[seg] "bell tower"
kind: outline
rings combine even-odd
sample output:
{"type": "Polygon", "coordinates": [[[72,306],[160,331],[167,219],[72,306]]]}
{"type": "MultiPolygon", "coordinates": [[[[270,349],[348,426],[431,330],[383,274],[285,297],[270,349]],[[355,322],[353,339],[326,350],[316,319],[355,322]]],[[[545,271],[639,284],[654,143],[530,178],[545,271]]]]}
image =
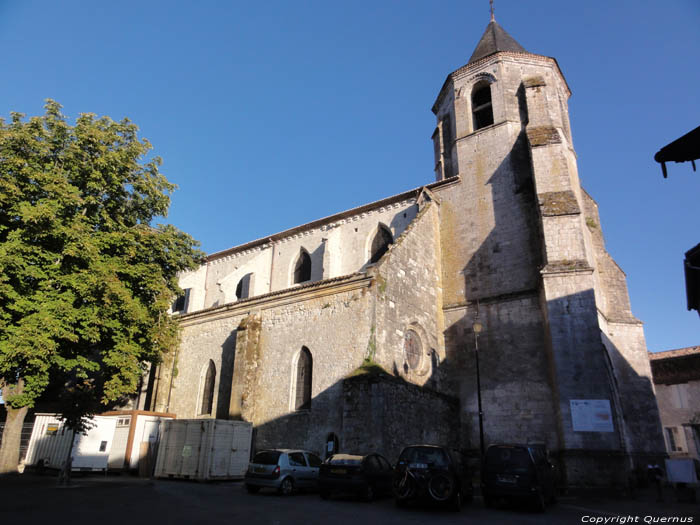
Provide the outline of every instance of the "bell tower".
{"type": "Polygon", "coordinates": [[[462,435],[468,435],[472,449],[478,440],[473,324],[477,322],[484,327],[478,342],[484,407],[484,430],[487,442],[543,442],[560,457],[570,482],[585,482],[588,473],[610,469],[611,480],[631,466],[632,457],[664,451],[642,325],[631,313],[624,274],[605,251],[596,204],[580,185],[568,114],[569,87],[555,58],[530,53],[497,23],[493,15],[467,64],[448,75],[432,108],[438,122],[433,137],[436,181],[444,181],[449,190],[436,190],[441,200],[441,247],[443,255],[443,290],[447,354],[455,364],[455,384],[462,402],[462,435]],[[583,424],[589,406],[601,407],[598,416],[610,420],[592,430],[583,424]]]}

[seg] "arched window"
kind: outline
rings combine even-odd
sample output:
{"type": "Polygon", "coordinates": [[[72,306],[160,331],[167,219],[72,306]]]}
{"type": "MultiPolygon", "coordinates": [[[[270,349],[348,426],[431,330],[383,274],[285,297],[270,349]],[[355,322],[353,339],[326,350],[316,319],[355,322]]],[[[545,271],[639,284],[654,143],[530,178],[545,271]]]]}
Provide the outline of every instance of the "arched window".
{"type": "Polygon", "coordinates": [[[494,122],[493,114],[491,89],[490,85],[487,81],[483,80],[475,85],[471,96],[474,131],[493,124],[494,122]]]}
{"type": "Polygon", "coordinates": [[[236,289],[236,296],[237,300],[245,299],[250,296],[250,291],[252,279],[252,272],[242,277],[238,283],[236,289]]]}
{"type": "Polygon", "coordinates": [[[297,363],[294,406],[296,410],[310,409],[311,405],[312,371],[313,362],[311,354],[307,347],[302,347],[301,351],[298,358],[297,363]]]}
{"type": "Polygon", "coordinates": [[[393,242],[393,237],[389,229],[381,223],[378,227],[372,242],[370,250],[370,263],[375,263],[385,254],[389,247],[393,242]]]}
{"type": "Polygon", "coordinates": [[[201,405],[199,415],[209,415],[212,413],[215,382],[216,372],[216,368],[213,361],[210,359],[202,385],[201,400],[201,405]]]}
{"type": "Polygon", "coordinates": [[[311,277],[311,259],[308,253],[302,248],[299,255],[295,265],[294,272],[294,283],[300,283],[310,281],[311,277]]]}

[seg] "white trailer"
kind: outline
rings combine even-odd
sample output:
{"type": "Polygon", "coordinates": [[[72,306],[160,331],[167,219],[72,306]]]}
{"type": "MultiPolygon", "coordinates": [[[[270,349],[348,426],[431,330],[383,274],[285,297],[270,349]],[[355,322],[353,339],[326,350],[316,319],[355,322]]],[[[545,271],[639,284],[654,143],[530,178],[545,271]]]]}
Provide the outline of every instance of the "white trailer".
{"type": "Polygon", "coordinates": [[[134,410],[106,412],[102,415],[116,419],[116,427],[113,442],[109,456],[108,469],[113,470],[138,470],[144,475],[150,475],[153,469],[159,440],[159,427],[160,421],[174,419],[176,414],[134,410]]]}
{"type": "Polygon", "coordinates": [[[67,456],[69,447],[73,442],[72,457],[72,470],[106,470],[117,419],[108,417],[96,416],[92,418],[93,425],[86,434],[74,434],[56,414],[36,414],[35,421],[25,460],[25,465],[34,466],[41,466],[58,469],[62,468],[67,456]]]}
{"type": "Polygon", "coordinates": [[[164,477],[207,480],[240,479],[244,477],[249,462],[252,436],[252,424],[247,422],[211,419],[191,419],[189,420],[165,420],[161,422],[160,442],[155,472],[155,477],[164,477]]]}

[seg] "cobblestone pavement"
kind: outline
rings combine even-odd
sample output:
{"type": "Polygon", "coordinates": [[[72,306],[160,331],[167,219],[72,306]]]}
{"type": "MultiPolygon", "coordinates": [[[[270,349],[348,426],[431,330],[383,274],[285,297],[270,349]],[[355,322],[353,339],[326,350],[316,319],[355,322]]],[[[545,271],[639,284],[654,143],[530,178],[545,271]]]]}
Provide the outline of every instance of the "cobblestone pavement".
{"type": "Polygon", "coordinates": [[[131,525],[145,524],[236,523],[274,525],[297,524],[367,525],[374,524],[445,524],[484,523],[488,524],[581,523],[619,524],[630,523],[700,523],[700,505],[696,503],[678,503],[668,488],[663,503],[657,503],[653,494],[645,492],[637,494],[636,498],[615,498],[608,494],[578,494],[563,496],[543,514],[503,505],[495,509],[486,509],[478,497],[459,513],[428,507],[397,508],[390,498],[366,504],[349,497],[337,497],[325,502],[312,492],[284,498],[271,491],[252,495],[246,493],[241,482],[201,483],[185,481],[140,479],[127,476],[101,476],[77,477],[69,488],[59,487],[53,477],[25,476],[0,477],[0,523],[42,524],[66,522],[131,525]],[[680,518],[661,522],[659,518],[680,518]]]}

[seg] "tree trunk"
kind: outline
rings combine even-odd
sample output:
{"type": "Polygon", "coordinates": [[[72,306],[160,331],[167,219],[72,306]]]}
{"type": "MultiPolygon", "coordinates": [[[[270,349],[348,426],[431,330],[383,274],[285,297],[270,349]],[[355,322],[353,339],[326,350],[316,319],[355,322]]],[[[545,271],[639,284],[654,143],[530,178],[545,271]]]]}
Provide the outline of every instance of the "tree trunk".
{"type": "Polygon", "coordinates": [[[69,429],[72,435],[66,458],[61,467],[59,471],[58,480],[59,485],[69,485],[71,481],[72,467],[72,454],[74,446],[76,433],[73,429],[69,429]]]}
{"type": "MultiPolygon", "coordinates": [[[[2,442],[0,446],[0,475],[12,473],[17,473],[17,469],[19,462],[21,434],[25,417],[28,411],[28,407],[16,408],[12,408],[5,401],[5,406],[7,413],[7,417],[2,437],[2,442]]],[[[12,387],[4,385],[2,389],[3,399],[7,400],[10,394],[14,394],[21,390],[23,386],[21,383],[12,387]]]]}

